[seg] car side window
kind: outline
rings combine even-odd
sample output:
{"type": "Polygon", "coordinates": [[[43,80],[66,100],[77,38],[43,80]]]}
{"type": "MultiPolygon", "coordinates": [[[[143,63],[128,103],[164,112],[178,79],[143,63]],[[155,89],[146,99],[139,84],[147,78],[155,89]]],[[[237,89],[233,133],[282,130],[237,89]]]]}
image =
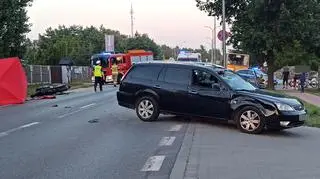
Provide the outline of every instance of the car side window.
{"type": "Polygon", "coordinates": [[[193,70],[192,77],[192,84],[193,86],[197,86],[203,88],[213,88],[213,85],[219,85],[219,80],[213,75],[205,71],[199,70],[193,70]]]}
{"type": "Polygon", "coordinates": [[[246,70],[240,70],[236,73],[243,74],[248,74],[248,71],[246,70]]]}
{"type": "Polygon", "coordinates": [[[166,73],[164,79],[165,82],[179,84],[185,85],[189,85],[190,81],[190,78],[191,70],[187,69],[180,68],[168,67],[166,71],[166,73]]]}
{"type": "Polygon", "coordinates": [[[148,65],[144,66],[137,66],[133,68],[129,75],[129,78],[137,79],[150,80],[157,80],[159,74],[162,68],[162,66],[157,65],[151,66],[153,65],[148,65]]]}

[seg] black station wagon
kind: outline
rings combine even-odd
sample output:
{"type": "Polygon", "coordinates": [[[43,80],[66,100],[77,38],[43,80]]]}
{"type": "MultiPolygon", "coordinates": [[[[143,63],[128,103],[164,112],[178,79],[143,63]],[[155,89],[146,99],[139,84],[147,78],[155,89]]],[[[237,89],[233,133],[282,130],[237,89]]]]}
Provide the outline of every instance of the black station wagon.
{"type": "Polygon", "coordinates": [[[251,133],[260,133],[265,129],[280,130],[299,126],[303,125],[307,115],[303,103],[297,100],[258,89],[231,71],[213,66],[188,63],[171,63],[149,62],[134,65],[122,79],[117,95],[118,105],[125,107],[135,109],[138,117],[144,121],[152,121],[157,120],[160,113],[180,115],[181,116],[204,117],[220,120],[233,120],[237,126],[242,132],[251,133]]]}

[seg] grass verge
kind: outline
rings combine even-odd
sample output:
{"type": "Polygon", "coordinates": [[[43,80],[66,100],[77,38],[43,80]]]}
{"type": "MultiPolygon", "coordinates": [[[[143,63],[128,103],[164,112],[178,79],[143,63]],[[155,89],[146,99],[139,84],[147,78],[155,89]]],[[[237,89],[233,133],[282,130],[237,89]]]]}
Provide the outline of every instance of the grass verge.
{"type": "Polygon", "coordinates": [[[320,96],[320,89],[305,89],[305,92],[315,95],[320,96]]]}
{"type": "Polygon", "coordinates": [[[307,126],[313,127],[317,127],[320,128],[320,107],[316,106],[305,101],[294,96],[291,96],[287,94],[283,91],[271,91],[269,92],[281,94],[289,97],[298,99],[303,102],[307,111],[308,115],[308,119],[305,124],[307,126]]]}

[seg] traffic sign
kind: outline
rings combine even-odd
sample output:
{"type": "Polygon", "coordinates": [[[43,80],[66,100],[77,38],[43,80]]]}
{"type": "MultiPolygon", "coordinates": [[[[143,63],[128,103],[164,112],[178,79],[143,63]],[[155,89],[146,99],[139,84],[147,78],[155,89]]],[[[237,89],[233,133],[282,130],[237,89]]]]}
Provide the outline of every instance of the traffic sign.
{"type": "MultiPolygon", "coordinates": [[[[218,39],[221,41],[223,41],[223,30],[220,30],[218,33],[218,39]]],[[[225,39],[226,39],[231,36],[231,33],[229,32],[225,32],[225,39]]]]}
{"type": "Polygon", "coordinates": [[[115,50],[115,46],[114,42],[115,38],[114,40],[114,35],[105,35],[105,51],[108,52],[114,52],[115,50]]]}

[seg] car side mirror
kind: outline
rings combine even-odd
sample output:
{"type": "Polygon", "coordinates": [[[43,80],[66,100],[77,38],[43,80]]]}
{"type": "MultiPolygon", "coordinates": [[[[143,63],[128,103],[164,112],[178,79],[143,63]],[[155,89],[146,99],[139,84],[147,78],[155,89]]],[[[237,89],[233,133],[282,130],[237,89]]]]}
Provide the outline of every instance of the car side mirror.
{"type": "Polygon", "coordinates": [[[213,85],[212,83],[212,89],[215,91],[221,91],[220,85],[218,83],[214,83],[213,85]]]}

